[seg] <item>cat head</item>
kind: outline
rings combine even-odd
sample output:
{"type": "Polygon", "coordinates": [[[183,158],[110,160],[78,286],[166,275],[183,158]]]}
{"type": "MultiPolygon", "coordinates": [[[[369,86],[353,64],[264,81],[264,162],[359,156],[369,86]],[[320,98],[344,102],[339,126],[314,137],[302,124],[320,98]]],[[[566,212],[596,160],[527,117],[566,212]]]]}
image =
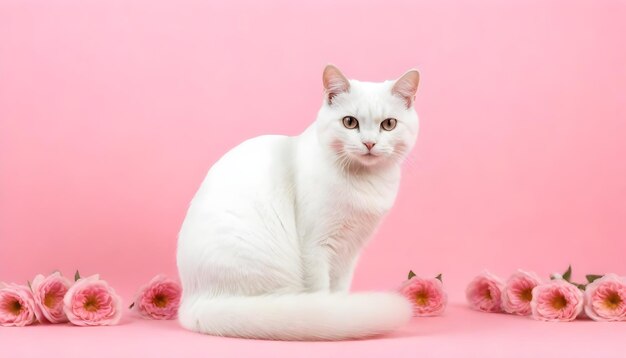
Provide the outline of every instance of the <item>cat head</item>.
{"type": "Polygon", "coordinates": [[[398,79],[377,83],[348,80],[334,65],[327,65],[323,74],[323,81],[325,93],[324,100],[317,119],[317,133],[322,145],[331,151],[340,163],[366,167],[374,167],[400,163],[413,147],[415,143],[419,127],[418,117],[413,104],[419,81],[419,73],[415,70],[410,70],[398,79]]]}

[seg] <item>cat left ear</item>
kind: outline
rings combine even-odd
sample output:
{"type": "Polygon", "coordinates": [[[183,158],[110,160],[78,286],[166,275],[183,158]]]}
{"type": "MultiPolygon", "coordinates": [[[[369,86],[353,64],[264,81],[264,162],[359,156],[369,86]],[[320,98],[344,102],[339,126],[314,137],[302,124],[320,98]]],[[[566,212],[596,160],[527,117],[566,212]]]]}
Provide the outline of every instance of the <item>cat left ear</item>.
{"type": "Polygon", "coordinates": [[[407,109],[410,108],[414,101],[415,95],[418,87],[419,81],[420,76],[418,71],[414,69],[411,69],[395,82],[392,88],[392,94],[401,97],[405,101],[407,109]]]}
{"type": "Polygon", "coordinates": [[[350,88],[350,85],[348,80],[341,72],[338,68],[330,64],[325,67],[323,74],[323,83],[328,104],[332,104],[332,101],[335,96],[341,93],[348,92],[350,88]]]}

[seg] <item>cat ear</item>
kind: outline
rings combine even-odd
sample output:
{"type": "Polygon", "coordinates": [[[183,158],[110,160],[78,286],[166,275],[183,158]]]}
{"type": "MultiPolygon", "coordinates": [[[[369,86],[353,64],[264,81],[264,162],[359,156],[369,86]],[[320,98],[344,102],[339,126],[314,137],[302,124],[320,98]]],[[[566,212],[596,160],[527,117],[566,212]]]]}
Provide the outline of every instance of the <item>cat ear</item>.
{"type": "Polygon", "coordinates": [[[350,85],[348,80],[341,72],[338,68],[330,64],[325,67],[323,74],[323,83],[328,104],[332,104],[332,101],[335,96],[341,93],[348,92],[350,88],[350,85]]]}
{"type": "Polygon", "coordinates": [[[411,69],[395,82],[392,88],[392,94],[401,97],[405,101],[407,109],[410,108],[413,103],[418,86],[419,82],[419,73],[416,69],[411,69]]]}

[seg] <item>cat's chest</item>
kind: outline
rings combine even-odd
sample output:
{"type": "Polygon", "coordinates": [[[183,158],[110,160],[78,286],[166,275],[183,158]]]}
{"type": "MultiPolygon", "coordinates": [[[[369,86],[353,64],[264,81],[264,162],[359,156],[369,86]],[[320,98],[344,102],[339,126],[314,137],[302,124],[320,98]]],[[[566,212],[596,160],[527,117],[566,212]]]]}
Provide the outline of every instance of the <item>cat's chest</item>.
{"type": "Polygon", "coordinates": [[[397,188],[397,183],[373,179],[365,180],[358,180],[350,178],[335,178],[327,181],[322,180],[312,183],[312,187],[299,196],[297,203],[297,225],[300,236],[306,238],[318,241],[333,242],[359,241],[364,240],[370,235],[386,212],[391,208],[395,199],[397,188]]]}

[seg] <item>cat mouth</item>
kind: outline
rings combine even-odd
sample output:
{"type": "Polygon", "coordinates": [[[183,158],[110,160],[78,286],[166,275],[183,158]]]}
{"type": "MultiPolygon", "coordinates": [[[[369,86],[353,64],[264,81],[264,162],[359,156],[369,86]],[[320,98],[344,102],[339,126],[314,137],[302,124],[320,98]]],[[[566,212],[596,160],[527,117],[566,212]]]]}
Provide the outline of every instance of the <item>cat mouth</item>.
{"type": "Polygon", "coordinates": [[[376,158],[380,157],[380,154],[378,154],[371,152],[367,152],[360,155],[363,157],[376,158]]]}
{"type": "Polygon", "coordinates": [[[373,164],[381,159],[381,155],[375,154],[371,152],[368,152],[358,155],[358,158],[361,163],[366,165],[373,164]]]}

